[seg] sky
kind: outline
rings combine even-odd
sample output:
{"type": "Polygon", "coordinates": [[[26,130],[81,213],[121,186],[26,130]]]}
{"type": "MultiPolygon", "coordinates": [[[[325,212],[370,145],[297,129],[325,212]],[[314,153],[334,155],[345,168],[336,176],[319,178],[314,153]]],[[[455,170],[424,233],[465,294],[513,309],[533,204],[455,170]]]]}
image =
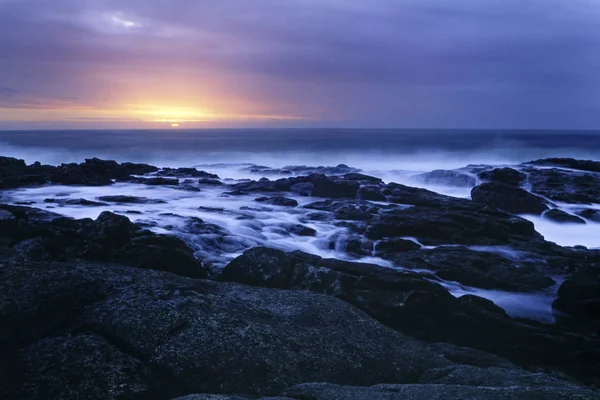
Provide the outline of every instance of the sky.
{"type": "Polygon", "coordinates": [[[127,128],[279,127],[600,129],[600,0],[111,0],[0,0],[0,129],[127,128]]]}

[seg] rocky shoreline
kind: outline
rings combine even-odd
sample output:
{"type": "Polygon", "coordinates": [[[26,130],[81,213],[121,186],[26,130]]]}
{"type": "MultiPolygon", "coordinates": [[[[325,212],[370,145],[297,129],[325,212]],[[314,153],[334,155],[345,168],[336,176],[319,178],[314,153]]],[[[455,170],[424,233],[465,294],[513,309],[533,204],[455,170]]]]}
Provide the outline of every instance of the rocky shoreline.
{"type": "Polygon", "coordinates": [[[600,260],[600,250],[561,246],[546,240],[522,214],[533,215],[564,226],[599,224],[600,166],[598,162],[567,159],[545,159],[514,166],[475,166],[422,174],[418,179],[472,188],[471,200],[447,196],[421,188],[386,182],[343,164],[336,167],[245,167],[266,178],[234,182],[195,168],[163,169],[151,165],[89,159],[83,163],[50,166],[0,156],[0,399],[221,399],[264,398],[332,400],[337,399],[600,399],[600,260]],[[107,187],[124,183],[187,193],[186,202],[201,193],[217,193],[223,199],[251,198],[253,204],[231,210],[193,202],[199,210],[242,223],[250,238],[260,235],[267,244],[272,233],[300,241],[316,237],[322,224],[345,231],[342,247],[334,234],[322,245],[340,252],[344,259],[326,258],[305,252],[258,246],[221,225],[193,216],[170,213],[171,227],[133,218],[145,208],[168,204],[168,200],[126,192],[86,198],[70,196],[24,201],[29,189],[58,186],[107,187]],[[551,294],[553,322],[512,315],[489,299],[470,293],[459,295],[452,288],[519,294],[551,294]],[[100,210],[97,218],[71,218],[60,213],[69,207],[100,210]],[[288,222],[274,226],[259,215],[273,213],[295,216],[288,222]],[[116,210],[122,204],[141,209],[116,210]],[[376,258],[380,265],[363,261],[376,258]]]}

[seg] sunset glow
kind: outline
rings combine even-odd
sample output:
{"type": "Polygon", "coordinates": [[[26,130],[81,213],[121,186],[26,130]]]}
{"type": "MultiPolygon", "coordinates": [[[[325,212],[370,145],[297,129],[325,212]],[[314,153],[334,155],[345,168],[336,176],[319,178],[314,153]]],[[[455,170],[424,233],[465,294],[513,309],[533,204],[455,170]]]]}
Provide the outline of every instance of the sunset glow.
{"type": "Polygon", "coordinates": [[[187,127],[463,127],[583,128],[596,126],[600,109],[596,94],[600,89],[597,79],[600,5],[588,0],[534,0],[528,6],[497,0],[480,3],[472,1],[410,0],[399,2],[384,0],[363,3],[332,0],[249,1],[203,2],[182,0],[176,5],[160,0],[138,2],[54,0],[51,6],[42,0],[0,1],[0,72],[0,129],[129,127],[152,128],[185,121],[187,127]],[[511,23],[489,25],[481,15],[500,15],[511,23]],[[548,13],[535,12],[543,7],[548,13]]]}

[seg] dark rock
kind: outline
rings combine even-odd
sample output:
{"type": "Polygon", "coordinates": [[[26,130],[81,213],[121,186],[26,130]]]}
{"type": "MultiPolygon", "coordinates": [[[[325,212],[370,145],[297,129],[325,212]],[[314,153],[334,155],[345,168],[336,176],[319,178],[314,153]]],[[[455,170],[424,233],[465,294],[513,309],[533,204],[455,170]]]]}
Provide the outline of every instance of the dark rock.
{"type": "Polygon", "coordinates": [[[260,202],[265,204],[281,206],[292,207],[296,207],[298,206],[298,202],[296,200],[284,197],[259,197],[261,198],[256,198],[255,201],[260,202]]]}
{"type": "Polygon", "coordinates": [[[219,176],[215,174],[204,172],[206,171],[200,171],[195,168],[176,168],[178,169],[170,168],[162,168],[157,174],[161,176],[174,177],[189,177],[209,179],[219,179],[219,176]]]}
{"type": "Polygon", "coordinates": [[[143,184],[153,186],[174,185],[178,185],[179,183],[178,179],[173,179],[161,177],[155,177],[153,178],[143,179],[143,184]]]}
{"type": "Polygon", "coordinates": [[[568,275],[566,280],[562,283],[558,291],[558,296],[553,305],[554,309],[566,314],[561,317],[564,323],[577,327],[590,329],[600,334],[600,264],[594,264],[590,263],[585,267],[579,269],[568,275]]]}
{"type": "Polygon", "coordinates": [[[525,180],[527,176],[523,173],[512,168],[505,167],[503,168],[495,168],[491,170],[485,170],[479,173],[479,178],[485,181],[499,182],[518,187],[520,187],[525,180]]]}
{"type": "Polygon", "coordinates": [[[118,263],[143,269],[153,269],[166,271],[186,276],[199,278],[207,276],[207,270],[194,256],[193,251],[181,240],[171,236],[157,235],[145,230],[130,222],[127,217],[104,211],[96,220],[87,219],[75,220],[53,214],[45,216],[30,212],[28,208],[3,206],[3,214],[10,213],[13,219],[0,219],[0,243],[4,242],[8,246],[14,247],[16,255],[29,260],[59,261],[78,259],[118,263]]]}
{"type": "Polygon", "coordinates": [[[571,158],[548,158],[525,163],[527,164],[545,166],[553,166],[572,169],[577,170],[593,172],[600,172],[600,162],[595,161],[583,160],[578,160],[571,158]]]}
{"type": "Polygon", "coordinates": [[[384,254],[402,252],[418,250],[422,247],[413,241],[402,239],[396,238],[388,239],[377,242],[375,252],[376,255],[380,256],[384,254]]]}
{"type": "Polygon", "coordinates": [[[311,195],[316,197],[337,198],[356,198],[358,190],[360,186],[358,182],[334,179],[326,176],[313,174],[309,176],[309,180],[314,186],[311,195]]]}
{"type": "Polygon", "coordinates": [[[37,395],[56,398],[118,399],[135,395],[139,398],[162,399],[193,393],[244,393],[252,395],[275,395],[285,388],[303,382],[321,380],[341,384],[371,385],[380,382],[404,383],[416,382],[425,371],[450,365],[446,359],[431,352],[421,343],[383,326],[348,304],[330,297],[297,291],[282,291],[191,279],[154,271],[69,262],[64,264],[14,265],[3,267],[0,283],[0,347],[0,368],[11,373],[3,383],[3,394],[9,398],[31,398],[37,395]]]}
{"type": "Polygon", "coordinates": [[[495,289],[513,291],[535,291],[549,287],[555,284],[554,280],[541,271],[536,263],[528,263],[524,262],[518,263],[494,253],[470,250],[463,247],[438,247],[430,250],[394,252],[393,248],[388,249],[382,248],[380,243],[377,247],[384,257],[405,268],[426,269],[434,271],[436,275],[445,280],[458,282],[465,285],[488,289],[495,289]]]}
{"type": "Polygon", "coordinates": [[[348,173],[343,176],[343,179],[348,180],[358,181],[368,183],[368,182],[373,183],[382,183],[382,179],[380,178],[375,177],[362,174],[358,173],[348,173]]]}
{"type": "Polygon", "coordinates": [[[505,386],[499,387],[434,384],[380,385],[372,387],[362,387],[340,386],[324,383],[308,383],[289,388],[281,394],[296,399],[325,400],[429,400],[433,399],[456,400],[512,400],[516,399],[531,400],[598,400],[600,395],[595,391],[562,383],[559,387],[550,386],[533,387],[521,386],[505,386]]]}
{"type": "Polygon", "coordinates": [[[113,195],[109,196],[104,196],[98,197],[99,200],[112,203],[138,204],[165,204],[166,202],[162,200],[156,199],[149,199],[144,197],[140,197],[123,195],[113,195]]]}
{"type": "Polygon", "coordinates": [[[377,186],[364,186],[359,189],[357,196],[358,198],[363,200],[378,201],[384,202],[388,199],[382,192],[384,188],[377,186]]]}
{"type": "Polygon", "coordinates": [[[286,227],[287,230],[291,233],[295,235],[302,236],[316,236],[317,231],[315,229],[299,224],[294,224],[296,225],[291,225],[286,227]]]}
{"type": "Polygon", "coordinates": [[[301,183],[297,183],[290,186],[290,191],[302,196],[311,196],[314,189],[314,184],[309,182],[299,182],[301,183]]]}
{"type": "Polygon", "coordinates": [[[586,224],[585,220],[573,215],[567,213],[561,210],[557,209],[551,209],[543,214],[544,218],[560,223],[567,223],[586,224]]]}
{"type": "Polygon", "coordinates": [[[471,192],[471,196],[474,202],[498,208],[514,214],[541,214],[548,209],[547,202],[543,199],[524,190],[501,182],[492,182],[480,185],[474,188],[471,192]]]}
{"type": "Polygon", "coordinates": [[[49,203],[63,205],[71,205],[92,206],[107,206],[108,204],[106,203],[88,200],[86,199],[62,199],[48,198],[43,200],[45,203],[49,203]]]}
{"type": "Polygon", "coordinates": [[[219,186],[224,184],[219,180],[217,179],[202,178],[198,180],[198,184],[203,185],[219,186]]]}
{"type": "Polygon", "coordinates": [[[426,184],[439,185],[445,186],[472,187],[476,185],[477,181],[475,177],[465,172],[450,170],[436,170],[415,176],[415,179],[426,184]]]}
{"type": "Polygon", "coordinates": [[[577,212],[578,215],[591,221],[600,223],[600,211],[595,209],[585,209],[577,212]]]}
{"type": "Polygon", "coordinates": [[[586,172],[570,171],[554,168],[545,168],[541,169],[529,167],[524,169],[528,175],[528,184],[531,188],[532,192],[540,195],[555,201],[564,202],[574,204],[595,204],[600,203],[600,174],[586,172]]]}
{"type": "Polygon", "coordinates": [[[529,324],[509,318],[503,310],[490,301],[474,296],[466,296],[456,299],[441,286],[433,282],[432,276],[399,271],[379,266],[326,259],[300,252],[286,253],[275,249],[256,248],[249,250],[226,266],[222,273],[223,279],[263,287],[305,290],[332,295],[350,303],[385,324],[408,335],[432,342],[446,342],[494,353],[524,367],[548,368],[564,371],[587,381],[596,381],[600,368],[597,362],[600,357],[600,343],[593,338],[578,336],[553,326],[537,324],[529,324]]]}

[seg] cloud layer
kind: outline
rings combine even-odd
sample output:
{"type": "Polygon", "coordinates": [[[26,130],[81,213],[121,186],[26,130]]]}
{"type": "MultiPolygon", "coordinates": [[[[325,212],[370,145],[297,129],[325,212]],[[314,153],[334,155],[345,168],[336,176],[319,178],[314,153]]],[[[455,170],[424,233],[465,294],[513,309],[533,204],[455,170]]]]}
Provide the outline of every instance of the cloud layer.
{"type": "Polygon", "coordinates": [[[593,0],[529,0],[459,0],[452,2],[437,0],[259,0],[179,1],[157,0],[0,0],[0,121],[0,127],[34,127],[48,120],[55,126],[113,126],[121,120],[132,126],[148,117],[137,110],[154,107],[158,114],[184,119],[182,110],[201,110],[192,114],[220,116],[213,124],[262,126],[437,127],[493,128],[600,128],[600,28],[600,3],[593,0]]]}

